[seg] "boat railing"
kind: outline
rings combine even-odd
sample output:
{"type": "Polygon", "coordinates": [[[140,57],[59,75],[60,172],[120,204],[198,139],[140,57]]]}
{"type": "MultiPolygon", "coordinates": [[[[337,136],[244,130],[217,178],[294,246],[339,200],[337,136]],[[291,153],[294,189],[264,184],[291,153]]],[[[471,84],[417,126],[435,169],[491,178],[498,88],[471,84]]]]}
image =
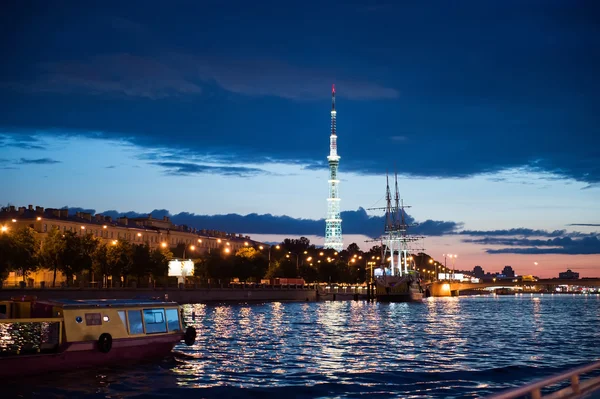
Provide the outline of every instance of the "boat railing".
{"type": "Polygon", "coordinates": [[[62,343],[63,325],[63,318],[18,318],[16,319],[0,319],[0,355],[10,355],[31,354],[43,352],[54,351],[59,348],[62,343]]]}
{"type": "Polygon", "coordinates": [[[592,392],[600,389],[600,376],[593,376],[582,381],[580,378],[584,375],[600,369],[600,360],[588,365],[580,367],[537,381],[527,384],[521,387],[512,389],[486,397],[489,399],[509,399],[527,397],[534,399],[549,398],[547,399],[568,398],[579,398],[592,392]],[[566,381],[570,381],[569,386],[554,392],[542,395],[542,390],[556,384],[564,383],[566,381]]]}

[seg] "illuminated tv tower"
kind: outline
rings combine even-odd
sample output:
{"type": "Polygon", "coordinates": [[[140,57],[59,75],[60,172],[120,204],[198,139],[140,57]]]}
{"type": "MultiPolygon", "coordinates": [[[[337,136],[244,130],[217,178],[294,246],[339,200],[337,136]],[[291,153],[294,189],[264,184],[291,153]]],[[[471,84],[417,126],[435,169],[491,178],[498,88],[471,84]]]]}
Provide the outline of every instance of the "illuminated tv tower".
{"type": "Polygon", "coordinates": [[[324,247],[341,251],[343,247],[342,231],[341,226],[342,221],[340,213],[340,201],[338,189],[340,181],[337,176],[340,156],[337,153],[336,117],[335,102],[335,86],[332,84],[332,99],[331,120],[330,153],[328,157],[329,169],[330,174],[328,182],[329,186],[329,198],[327,199],[328,207],[326,222],[325,237],[324,247]]]}

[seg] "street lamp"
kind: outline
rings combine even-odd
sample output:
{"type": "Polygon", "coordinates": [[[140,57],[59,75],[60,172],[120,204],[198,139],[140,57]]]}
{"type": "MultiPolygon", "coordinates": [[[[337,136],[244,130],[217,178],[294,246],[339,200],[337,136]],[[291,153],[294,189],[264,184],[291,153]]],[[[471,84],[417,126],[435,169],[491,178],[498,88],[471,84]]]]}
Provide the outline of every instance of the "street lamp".
{"type": "MultiPolygon", "coordinates": [[[[182,259],[183,258],[185,261],[185,255],[187,247],[188,246],[184,246],[183,253],[182,259]]],[[[192,251],[195,251],[196,247],[194,245],[190,245],[189,249],[192,251]]]]}
{"type": "MultiPolygon", "coordinates": [[[[271,250],[272,246],[270,244],[268,247],[268,262],[270,268],[271,260],[271,250]]],[[[265,246],[261,245],[260,244],[259,248],[261,251],[265,248],[263,247],[265,246]]],[[[276,245],[275,248],[276,249],[280,249],[280,245],[276,245]]]]}
{"type": "Polygon", "coordinates": [[[451,258],[452,262],[452,279],[456,278],[455,277],[455,259],[456,259],[458,255],[456,254],[443,254],[445,261],[445,268],[447,268],[446,263],[446,257],[447,257],[451,258]]]}

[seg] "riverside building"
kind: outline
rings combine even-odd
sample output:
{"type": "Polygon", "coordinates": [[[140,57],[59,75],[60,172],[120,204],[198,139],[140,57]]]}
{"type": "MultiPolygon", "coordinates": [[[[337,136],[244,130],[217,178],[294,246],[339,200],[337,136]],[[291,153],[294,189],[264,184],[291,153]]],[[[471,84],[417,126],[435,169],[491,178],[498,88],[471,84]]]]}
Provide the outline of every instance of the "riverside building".
{"type": "MultiPolygon", "coordinates": [[[[79,235],[91,234],[108,244],[115,244],[120,240],[125,240],[135,244],[147,244],[152,248],[160,247],[173,249],[183,245],[186,249],[185,254],[188,259],[201,254],[216,250],[223,250],[233,254],[238,250],[246,246],[254,246],[262,244],[251,240],[249,236],[212,230],[197,229],[182,225],[174,225],[168,216],[161,218],[155,218],[150,214],[145,217],[134,218],[122,217],[115,220],[111,217],[100,214],[93,215],[85,212],[76,212],[70,215],[68,209],[54,209],[30,205],[26,207],[20,207],[10,206],[0,209],[0,234],[27,227],[32,228],[37,234],[38,239],[43,242],[49,231],[56,228],[61,231],[72,231],[79,235]]],[[[53,272],[48,270],[41,270],[29,275],[28,285],[32,285],[42,281],[51,281],[53,272]]],[[[17,285],[23,278],[12,271],[7,281],[7,285],[17,285]]],[[[63,281],[63,276],[59,279],[57,274],[57,281],[63,281]]]]}

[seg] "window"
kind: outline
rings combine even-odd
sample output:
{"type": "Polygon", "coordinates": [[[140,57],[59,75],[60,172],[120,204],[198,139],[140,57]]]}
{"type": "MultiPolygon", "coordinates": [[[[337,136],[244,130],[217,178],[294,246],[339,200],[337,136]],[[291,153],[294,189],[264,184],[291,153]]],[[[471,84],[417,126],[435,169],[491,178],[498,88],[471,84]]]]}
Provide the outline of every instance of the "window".
{"type": "Polygon", "coordinates": [[[146,327],[146,334],[159,333],[163,333],[167,331],[166,327],[166,323],[164,315],[164,309],[144,309],[144,320],[146,327]]]}
{"type": "Polygon", "coordinates": [[[144,334],[141,311],[139,310],[128,310],[129,328],[129,335],[139,334],[144,334]]]}
{"type": "Polygon", "coordinates": [[[179,313],[178,309],[166,309],[166,313],[168,328],[169,331],[181,331],[179,320],[179,313]]]}
{"type": "Polygon", "coordinates": [[[119,309],[118,314],[120,318],[120,319],[125,327],[127,327],[126,316],[126,315],[125,311],[119,309]]]}

